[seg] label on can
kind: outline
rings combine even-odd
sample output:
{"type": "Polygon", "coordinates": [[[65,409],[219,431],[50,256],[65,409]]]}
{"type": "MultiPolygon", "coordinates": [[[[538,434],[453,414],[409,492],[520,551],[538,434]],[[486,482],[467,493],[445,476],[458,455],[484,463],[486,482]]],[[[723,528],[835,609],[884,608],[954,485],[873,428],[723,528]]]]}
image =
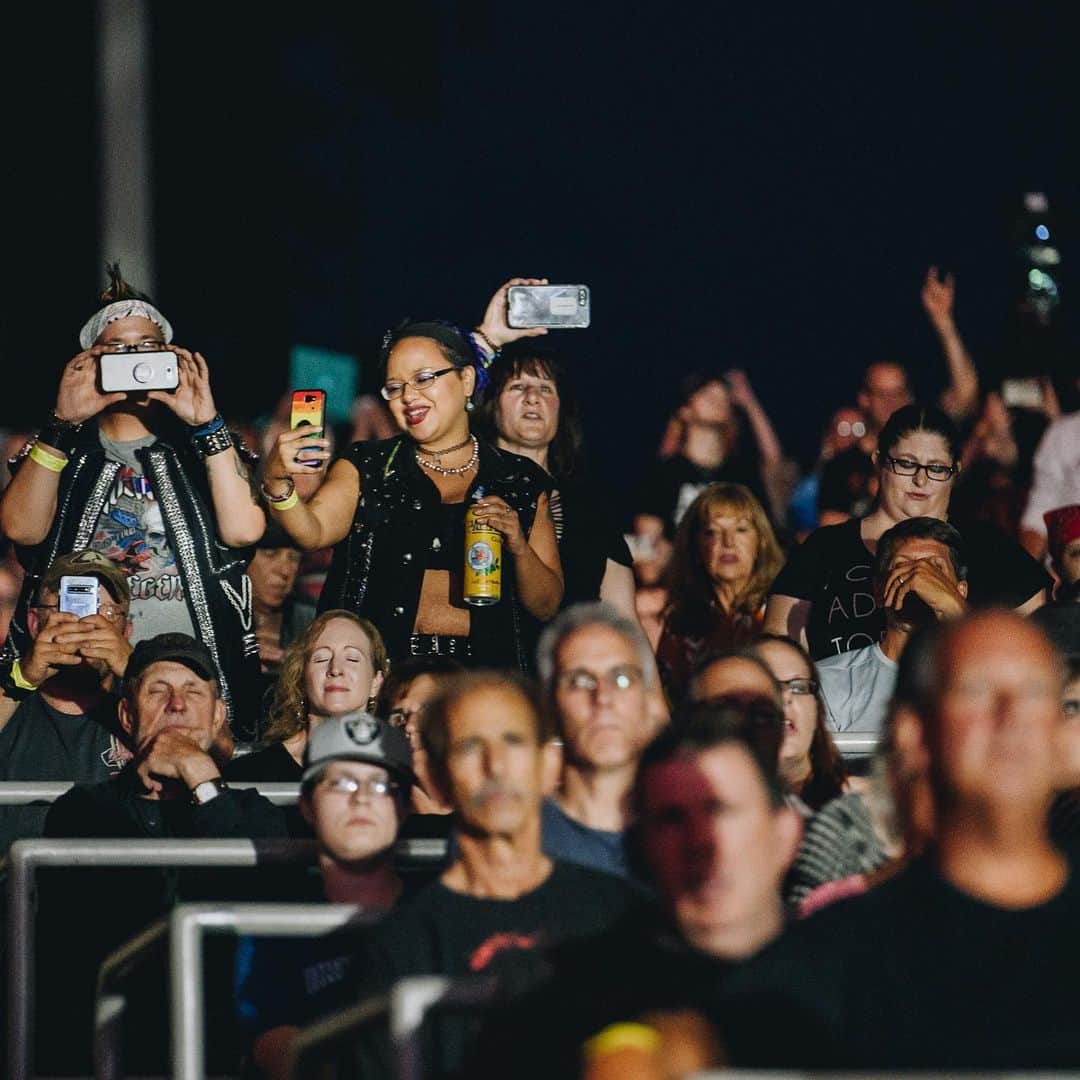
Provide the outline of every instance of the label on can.
{"type": "Polygon", "coordinates": [[[474,508],[470,508],[465,515],[465,562],[463,570],[463,595],[466,603],[479,606],[494,604],[501,599],[501,570],[502,536],[498,531],[476,521],[474,508]]]}

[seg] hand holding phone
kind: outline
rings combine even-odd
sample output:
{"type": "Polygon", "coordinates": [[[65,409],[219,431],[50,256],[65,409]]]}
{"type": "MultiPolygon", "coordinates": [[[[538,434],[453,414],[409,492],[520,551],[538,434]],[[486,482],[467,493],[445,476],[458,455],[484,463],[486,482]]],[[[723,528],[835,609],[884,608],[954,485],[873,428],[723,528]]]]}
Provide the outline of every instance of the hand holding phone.
{"type": "MultiPolygon", "coordinates": [[[[290,429],[294,431],[306,427],[311,427],[310,438],[316,438],[323,433],[325,418],[326,394],[322,389],[295,390],[292,396],[290,422],[290,429]]],[[[321,459],[307,460],[311,457],[310,450],[302,448],[297,451],[295,460],[309,468],[318,469],[324,464],[321,459]]]]}

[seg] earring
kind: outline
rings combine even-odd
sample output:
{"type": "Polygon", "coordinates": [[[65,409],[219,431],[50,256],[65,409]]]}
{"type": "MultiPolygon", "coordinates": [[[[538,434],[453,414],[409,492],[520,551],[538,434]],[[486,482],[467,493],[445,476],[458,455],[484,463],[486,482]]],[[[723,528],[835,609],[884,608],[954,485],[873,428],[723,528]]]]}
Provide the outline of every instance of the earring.
{"type": "Polygon", "coordinates": [[[377,696],[373,695],[367,700],[366,710],[370,715],[375,715],[377,703],[377,696]]]}
{"type": "Polygon", "coordinates": [[[470,413],[474,411],[476,407],[475,404],[471,399],[467,399],[465,406],[466,412],[470,413]]]}

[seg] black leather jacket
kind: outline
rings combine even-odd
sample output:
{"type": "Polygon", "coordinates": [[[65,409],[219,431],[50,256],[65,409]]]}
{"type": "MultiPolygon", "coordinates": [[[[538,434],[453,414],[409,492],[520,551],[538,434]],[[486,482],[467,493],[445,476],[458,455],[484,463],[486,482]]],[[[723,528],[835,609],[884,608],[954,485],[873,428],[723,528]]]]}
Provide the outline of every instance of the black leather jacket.
{"type": "MultiPolygon", "coordinates": [[[[343,607],[373,621],[383,635],[391,660],[409,655],[409,639],[413,631],[431,539],[437,534],[440,494],[416,462],[411,441],[405,435],[386,440],[352,444],[347,458],[359,471],[361,495],[348,536],[335,547],[333,563],[320,599],[320,611],[343,607]]],[[[493,606],[470,608],[472,659],[474,666],[531,669],[535,622],[520,605],[511,559],[503,567],[501,601],[493,606]]],[[[551,478],[533,462],[480,441],[479,467],[465,500],[479,487],[500,497],[517,510],[524,533],[531,532],[539,496],[551,490],[551,478]]]]}
{"type": "MultiPolygon", "coordinates": [[[[177,439],[159,441],[136,452],[161,510],[166,534],[182,578],[186,602],[197,634],[212,654],[231,726],[237,739],[255,738],[260,708],[258,644],[255,637],[251,582],[245,571],[253,549],[226,547],[218,538],[205,464],[177,439]]],[[[27,572],[0,663],[24,654],[29,646],[26,611],[44,572],[56,557],[89,546],[102,509],[122,465],[108,459],[99,441],[96,423],[86,424],[61,476],[54,522],[47,538],[37,546],[18,549],[19,560],[27,572]]],[[[238,449],[248,460],[251,456],[234,437],[238,449]]]]}

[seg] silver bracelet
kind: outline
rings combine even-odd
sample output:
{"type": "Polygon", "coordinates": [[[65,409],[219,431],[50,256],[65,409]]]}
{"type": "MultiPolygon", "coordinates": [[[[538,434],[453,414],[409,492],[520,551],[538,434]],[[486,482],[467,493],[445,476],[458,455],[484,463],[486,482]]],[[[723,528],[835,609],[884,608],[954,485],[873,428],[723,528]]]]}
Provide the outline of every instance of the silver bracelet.
{"type": "Polygon", "coordinates": [[[271,494],[266,487],[265,481],[260,483],[260,490],[267,502],[273,505],[287,501],[291,498],[295,490],[295,483],[292,476],[286,476],[288,487],[284,494],[276,495],[271,494]]]}

